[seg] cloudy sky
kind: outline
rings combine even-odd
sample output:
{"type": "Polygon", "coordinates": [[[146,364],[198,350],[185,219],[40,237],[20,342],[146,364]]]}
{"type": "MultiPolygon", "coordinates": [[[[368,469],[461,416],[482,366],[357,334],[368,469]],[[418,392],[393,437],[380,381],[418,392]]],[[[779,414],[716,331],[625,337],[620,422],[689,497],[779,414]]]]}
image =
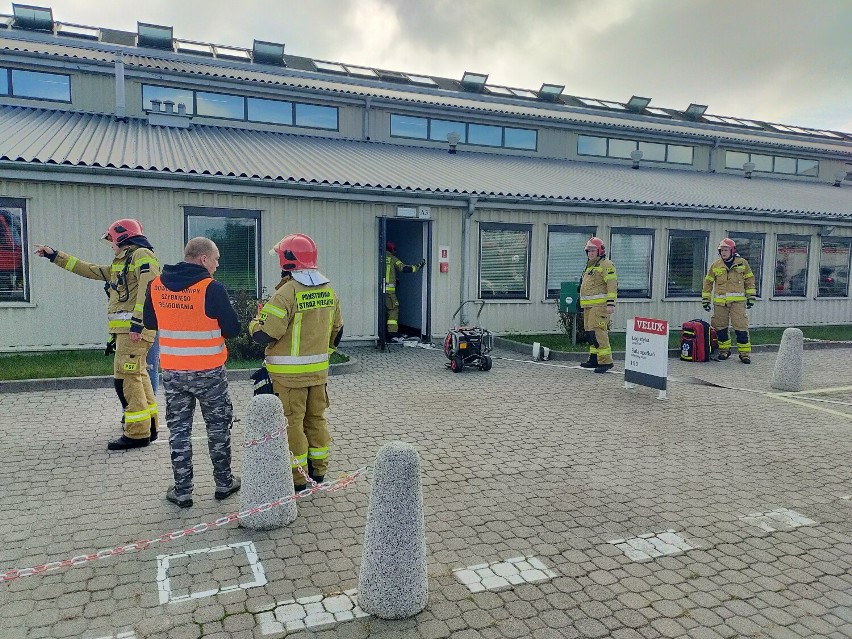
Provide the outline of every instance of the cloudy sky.
{"type": "Polygon", "coordinates": [[[34,0],[28,4],[53,7],[54,20],[135,31],[137,21],[174,26],[175,37],[250,48],[254,38],[284,43],[289,54],[408,72],[458,78],[467,70],[489,74],[489,83],[537,90],[543,82],[566,85],[566,94],[622,101],[635,94],[653,98],[652,106],[684,109],[691,101],[708,105],[708,113],[852,132],[852,0],[240,0],[34,0]]]}

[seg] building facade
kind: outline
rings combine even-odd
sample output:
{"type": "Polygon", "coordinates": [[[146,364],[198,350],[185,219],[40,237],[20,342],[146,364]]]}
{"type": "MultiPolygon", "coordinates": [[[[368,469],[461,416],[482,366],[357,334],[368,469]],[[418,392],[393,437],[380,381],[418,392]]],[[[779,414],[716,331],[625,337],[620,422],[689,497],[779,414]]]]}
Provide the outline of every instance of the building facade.
{"type": "Polygon", "coordinates": [[[179,40],[168,27],[139,23],[136,33],[56,22],[50,10],[15,5],[15,15],[0,18],[0,352],[15,352],[93,347],[105,341],[102,298],[97,288],[32,257],[33,244],[48,244],[87,260],[108,263],[112,256],[99,240],[109,223],[122,216],[139,218],[163,263],[178,262],[187,238],[204,234],[219,243],[223,259],[217,276],[231,289],[263,297],[278,281],[277,263],[266,250],[288,232],[309,233],[319,245],[321,269],[338,289],[346,315],[345,340],[381,340],[385,241],[392,240],[405,263],[428,262],[426,270],[400,279],[401,325],[407,333],[433,339],[445,335],[454,311],[464,299],[484,300],[481,323],[497,333],[556,331],[556,303],[562,281],[576,280],[585,264],[583,246],[590,235],[602,237],[618,270],[620,293],[614,328],[622,330],[634,315],[668,319],[673,325],[701,315],[701,281],[722,237],[732,237],[757,274],[759,302],[752,312],[754,326],[847,324],[851,315],[849,270],[852,241],[852,134],[708,114],[700,104],[682,110],[659,108],[636,96],[624,103],[571,96],[553,84],[534,90],[489,85],[485,75],[467,74],[459,81],[285,55],[283,45],[255,41],[251,49],[179,40]]]}

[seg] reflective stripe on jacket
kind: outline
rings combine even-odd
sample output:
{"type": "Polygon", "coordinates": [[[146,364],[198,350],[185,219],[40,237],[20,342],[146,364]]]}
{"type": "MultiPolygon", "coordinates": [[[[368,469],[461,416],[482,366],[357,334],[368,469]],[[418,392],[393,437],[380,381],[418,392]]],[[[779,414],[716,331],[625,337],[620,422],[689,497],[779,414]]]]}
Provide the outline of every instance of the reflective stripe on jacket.
{"type": "Polygon", "coordinates": [[[150,290],[151,299],[157,318],[160,340],[160,362],[163,369],[182,371],[209,370],[223,365],[227,359],[227,350],[218,321],[207,316],[205,312],[206,291],[213,279],[206,278],[180,291],[173,291],[167,288],[158,276],[152,283],[150,290]]]}
{"type": "MultiPolygon", "coordinates": [[[[99,265],[82,260],[58,250],[53,264],[77,275],[90,279],[98,280],[106,283],[105,289],[108,296],[108,332],[113,334],[130,332],[131,319],[136,319],[140,325],[147,286],[160,272],[160,267],[156,257],[150,249],[134,246],[126,246],[118,253],[110,265],[99,265]]],[[[154,339],[155,331],[144,329],[141,337],[151,343],[154,339]]]]}
{"type": "Polygon", "coordinates": [[[597,305],[610,304],[615,304],[617,297],[617,278],[614,264],[605,257],[588,262],[582,276],[580,288],[580,304],[581,308],[597,305]]]}
{"type": "Polygon", "coordinates": [[[720,305],[726,305],[733,302],[742,302],[756,297],[755,277],[746,259],[737,255],[729,269],[721,258],[712,263],[703,281],[702,302],[709,302],[712,296],[713,302],[720,305]]]}
{"type": "Polygon", "coordinates": [[[388,254],[386,257],[386,266],[384,282],[384,292],[395,292],[397,280],[396,272],[407,272],[416,273],[419,267],[416,265],[407,265],[394,255],[388,254]]]}
{"type": "Polygon", "coordinates": [[[328,373],[330,353],[334,350],[333,341],[342,326],[342,322],[338,298],[328,283],[315,286],[306,286],[287,276],[278,286],[272,298],[262,306],[258,315],[249,325],[250,334],[262,331],[274,339],[266,348],[266,368],[271,376],[275,376],[286,387],[304,387],[325,383],[328,373]]]}

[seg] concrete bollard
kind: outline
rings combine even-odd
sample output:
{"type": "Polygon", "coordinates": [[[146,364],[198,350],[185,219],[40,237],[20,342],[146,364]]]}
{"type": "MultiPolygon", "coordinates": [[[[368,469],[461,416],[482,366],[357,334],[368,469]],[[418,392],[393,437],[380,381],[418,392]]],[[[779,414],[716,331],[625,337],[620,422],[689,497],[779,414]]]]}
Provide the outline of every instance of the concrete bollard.
{"type": "MultiPolygon", "coordinates": [[[[274,501],[282,497],[294,495],[294,486],[290,464],[286,431],[286,420],[280,398],[271,394],[256,395],[250,400],[247,412],[246,440],[259,440],[271,433],[284,433],[265,441],[246,447],[244,451],[242,486],[239,494],[241,511],[274,501]]],[[[240,526],[254,530],[269,530],[284,526],[295,520],[298,513],[295,500],[278,507],[240,519],[240,526]]]]}
{"type": "Polygon", "coordinates": [[[803,363],[803,332],[797,328],[786,328],[783,333],[781,343],[776,357],[771,386],[782,391],[802,391],[803,363]]]}
{"type": "Polygon", "coordinates": [[[381,448],[377,454],[372,490],[365,529],[363,554],[358,585],[358,604],[364,612],[385,619],[400,619],[413,616],[424,609],[428,601],[428,585],[420,458],[415,446],[402,442],[390,442],[381,448]]]}

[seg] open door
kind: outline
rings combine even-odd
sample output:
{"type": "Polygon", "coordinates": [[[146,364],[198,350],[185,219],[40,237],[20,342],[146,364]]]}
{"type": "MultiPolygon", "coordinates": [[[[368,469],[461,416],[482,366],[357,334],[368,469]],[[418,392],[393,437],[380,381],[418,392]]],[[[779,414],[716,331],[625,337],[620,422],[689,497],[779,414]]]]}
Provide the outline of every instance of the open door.
{"type": "Polygon", "coordinates": [[[384,284],[386,260],[387,224],[387,218],[381,217],[377,218],[378,226],[378,242],[377,253],[378,257],[377,270],[377,314],[378,322],[377,333],[378,337],[377,346],[380,350],[385,350],[387,337],[386,328],[386,314],[384,294],[384,284]]]}
{"type": "Polygon", "coordinates": [[[398,273],[396,292],[400,304],[399,317],[399,334],[427,341],[431,338],[431,322],[430,293],[432,265],[428,263],[431,244],[431,221],[390,218],[382,218],[379,225],[380,247],[380,288],[382,292],[379,334],[383,346],[387,339],[383,289],[386,264],[386,243],[391,240],[396,246],[396,256],[407,265],[417,265],[423,260],[427,260],[427,266],[415,273],[398,273]]]}

